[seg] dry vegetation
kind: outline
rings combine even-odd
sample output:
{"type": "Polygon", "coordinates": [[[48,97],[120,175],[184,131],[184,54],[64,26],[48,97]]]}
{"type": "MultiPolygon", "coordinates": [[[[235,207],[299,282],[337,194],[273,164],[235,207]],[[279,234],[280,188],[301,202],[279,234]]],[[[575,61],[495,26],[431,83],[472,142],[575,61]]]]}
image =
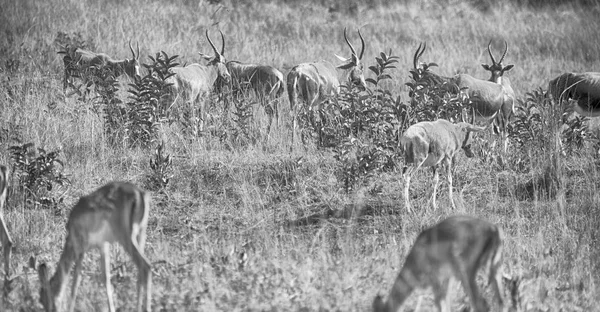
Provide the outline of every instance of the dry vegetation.
{"type": "MultiPolygon", "coordinates": [[[[153,309],[166,311],[257,310],[264,311],[368,310],[376,293],[387,293],[407,252],[420,230],[456,212],[478,216],[500,225],[505,230],[505,271],[519,281],[514,298],[523,310],[548,311],[591,311],[600,303],[596,284],[600,278],[598,167],[595,142],[572,146],[566,157],[555,151],[552,133],[558,118],[540,97],[525,102],[527,93],[545,87],[550,79],[564,71],[598,71],[600,67],[599,5],[556,4],[536,6],[480,1],[222,1],[159,1],[1,0],[0,5],[0,126],[1,162],[16,167],[8,147],[32,143],[48,152],[59,151],[63,174],[72,182],[61,187],[61,176],[41,198],[32,198],[24,189],[13,185],[5,215],[15,245],[12,289],[0,305],[0,311],[39,311],[37,277],[27,265],[30,257],[56,264],[62,248],[66,217],[77,198],[112,180],[128,180],[155,190],[145,253],[153,264],[153,309]],[[516,65],[508,75],[522,104],[534,103],[544,119],[534,140],[522,146],[514,142],[506,159],[498,163],[496,150],[490,150],[491,134],[480,135],[475,146],[478,157],[469,160],[461,155],[454,174],[458,211],[451,211],[443,182],[436,212],[429,209],[430,172],[424,169],[414,177],[411,190],[414,214],[407,213],[402,204],[399,170],[378,173],[360,181],[352,191],[346,192],[333,151],[312,145],[289,152],[290,124],[288,100],[283,100],[280,123],[266,142],[261,138],[244,142],[219,138],[219,107],[214,108],[211,134],[194,138],[175,124],[158,126],[158,140],[148,148],[111,143],[106,134],[105,121],[89,101],[79,101],[76,96],[65,98],[62,89],[63,66],[56,43],[60,33],[83,40],[89,48],[119,58],[128,57],[127,40],[140,41],[142,61],[162,50],[188,63],[201,61],[196,52],[211,52],[203,33],[206,28],[223,30],[227,43],[225,54],[228,59],[270,64],[286,73],[296,63],[323,59],[335,62],[334,54],[347,54],[342,32],[344,27],[361,27],[368,46],[363,60],[370,66],[381,51],[392,51],[399,61],[383,87],[406,103],[412,56],[419,42],[427,41],[429,47],[421,60],[440,64],[434,71],[441,74],[468,73],[481,78],[489,77],[479,64],[488,62],[486,44],[492,38],[500,49],[504,39],[510,44],[505,63],[516,65]],[[165,141],[164,152],[172,157],[163,190],[157,190],[157,170],[148,166],[159,140],[165,141]]],[[[134,308],[136,270],[124,251],[115,247],[112,266],[117,305],[125,312],[134,308]]],[[[97,255],[86,258],[77,309],[81,311],[105,309],[97,255]]],[[[421,291],[413,295],[404,309],[413,310],[422,295],[421,307],[433,307],[431,292],[421,291]]],[[[456,291],[455,310],[469,304],[462,291],[456,291]]],[[[126,102],[128,85],[122,83],[117,95],[126,102]]],[[[256,108],[258,125],[267,118],[256,108]]]]}

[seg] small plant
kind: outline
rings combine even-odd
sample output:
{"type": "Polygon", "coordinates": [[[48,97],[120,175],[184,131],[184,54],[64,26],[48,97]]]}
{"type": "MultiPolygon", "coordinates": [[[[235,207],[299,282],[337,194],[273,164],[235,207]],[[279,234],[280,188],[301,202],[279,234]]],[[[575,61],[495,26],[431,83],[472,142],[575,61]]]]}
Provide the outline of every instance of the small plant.
{"type": "Polygon", "coordinates": [[[132,146],[137,146],[148,147],[156,140],[159,122],[166,120],[168,107],[172,98],[172,84],[167,80],[174,75],[170,69],[179,65],[175,60],[178,56],[169,57],[165,52],[157,53],[155,57],[150,56],[151,63],[142,65],[149,71],[143,78],[136,78],[134,83],[130,84],[129,95],[130,101],[126,103],[125,109],[124,132],[124,139],[132,146]]]}
{"type": "Polygon", "coordinates": [[[11,155],[13,173],[16,177],[20,191],[25,194],[26,198],[31,199],[36,203],[46,207],[48,203],[55,206],[62,201],[62,198],[56,199],[48,196],[49,193],[54,190],[56,185],[63,186],[70,185],[69,179],[64,176],[62,172],[64,165],[62,161],[58,159],[59,155],[59,151],[46,152],[46,150],[41,148],[35,149],[34,143],[28,143],[21,145],[15,145],[8,148],[11,155]]]}
{"type": "Polygon", "coordinates": [[[153,190],[160,189],[164,189],[168,185],[169,181],[172,176],[172,160],[171,156],[164,153],[164,142],[161,142],[156,148],[153,156],[150,160],[150,164],[151,172],[148,177],[147,188],[153,190]]]}
{"type": "Polygon", "coordinates": [[[441,83],[434,80],[432,75],[426,74],[430,67],[438,66],[434,62],[427,64],[422,64],[419,68],[410,70],[413,81],[406,83],[409,88],[409,95],[411,98],[410,107],[411,105],[410,125],[422,121],[433,121],[439,119],[445,119],[454,122],[462,120],[463,112],[466,107],[472,107],[469,98],[464,92],[456,92],[458,87],[445,82],[441,83]]]}
{"type": "Polygon", "coordinates": [[[363,92],[350,84],[343,86],[339,96],[331,102],[324,104],[319,112],[320,117],[319,132],[319,144],[323,147],[334,147],[334,157],[338,162],[338,179],[343,183],[343,187],[346,192],[352,191],[359,185],[367,181],[373,174],[383,171],[393,170],[395,164],[398,129],[404,124],[407,113],[407,106],[400,102],[399,98],[394,98],[389,90],[383,89],[381,82],[391,78],[388,71],[396,67],[392,64],[397,63],[397,57],[392,55],[391,50],[389,54],[381,53],[376,59],[378,64],[368,68],[375,74],[375,78],[366,79],[370,84],[374,86],[375,90],[368,89],[363,92]]]}

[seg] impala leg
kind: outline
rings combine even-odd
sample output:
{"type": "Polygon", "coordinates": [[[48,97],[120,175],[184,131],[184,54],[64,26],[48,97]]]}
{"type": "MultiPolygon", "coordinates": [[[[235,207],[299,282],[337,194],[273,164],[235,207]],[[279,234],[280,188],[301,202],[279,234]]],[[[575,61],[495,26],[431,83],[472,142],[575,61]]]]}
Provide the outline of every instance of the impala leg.
{"type": "Polygon", "coordinates": [[[279,129],[279,103],[280,101],[278,97],[277,99],[275,99],[272,106],[273,106],[273,111],[275,116],[275,120],[277,129],[279,129]]]}
{"type": "Polygon", "coordinates": [[[500,311],[504,311],[504,298],[502,288],[503,290],[502,283],[502,271],[500,267],[496,267],[492,264],[492,268],[490,271],[490,282],[492,285],[493,290],[495,294],[495,299],[500,311]]]}
{"type": "Polygon", "coordinates": [[[411,210],[411,206],[409,200],[409,193],[410,181],[411,175],[419,169],[423,164],[426,160],[426,157],[425,159],[420,159],[415,162],[418,165],[410,166],[405,166],[403,169],[404,191],[405,205],[407,208],[407,210],[410,214],[411,210]]]}
{"type": "Polygon", "coordinates": [[[0,216],[0,242],[2,243],[3,251],[4,268],[5,274],[5,280],[9,279],[10,273],[10,262],[11,254],[13,243],[11,239],[5,222],[1,213],[0,216]]]}
{"type": "Polygon", "coordinates": [[[410,181],[412,170],[413,172],[412,167],[404,167],[403,171],[404,189],[403,193],[404,195],[405,202],[405,206],[408,212],[410,213],[412,212],[409,199],[409,193],[410,181]]]}
{"type": "Polygon", "coordinates": [[[68,311],[72,312],[74,311],[77,293],[81,278],[81,274],[80,276],[82,265],[83,257],[84,253],[82,251],[80,254],[76,255],[74,272],[74,276],[68,307],[68,311]]]}
{"type": "Polygon", "coordinates": [[[270,103],[267,97],[263,97],[261,101],[264,108],[265,112],[268,116],[267,134],[267,138],[269,137],[273,120],[274,116],[273,108],[271,107],[272,103],[270,103]]]}
{"type": "Polygon", "coordinates": [[[433,176],[434,174],[433,181],[433,191],[431,199],[432,199],[432,204],[434,211],[437,210],[436,198],[437,196],[437,191],[439,183],[439,171],[437,170],[437,166],[432,166],[433,176]]]}
{"type": "Polygon", "coordinates": [[[141,245],[145,243],[145,235],[140,233],[136,234],[136,230],[134,230],[129,242],[123,244],[126,250],[131,256],[138,269],[138,292],[137,307],[138,311],[143,311],[143,300],[142,295],[145,289],[146,294],[145,311],[150,311],[151,307],[151,266],[149,262],[143,254],[143,250],[141,245]]]}
{"type": "Polygon", "coordinates": [[[115,312],[115,307],[113,299],[112,291],[112,287],[110,279],[110,243],[106,242],[102,244],[101,251],[101,266],[104,279],[106,293],[108,306],[110,312],[115,312]]]}
{"type": "Polygon", "coordinates": [[[449,196],[453,210],[456,210],[456,206],[453,197],[453,187],[452,168],[452,163],[450,159],[449,158],[444,162],[446,162],[447,172],[447,176],[449,192],[449,196]]]}
{"type": "Polygon", "coordinates": [[[475,311],[488,311],[489,309],[486,302],[481,296],[478,291],[478,287],[475,280],[477,271],[477,262],[471,264],[463,263],[457,259],[453,259],[454,269],[458,276],[462,284],[464,289],[468,296],[471,302],[472,309],[475,311]]]}
{"type": "Polygon", "coordinates": [[[434,294],[434,298],[436,306],[438,309],[438,311],[446,312],[450,312],[450,303],[447,299],[447,293],[450,280],[447,277],[445,280],[439,281],[434,282],[432,286],[434,294]]]}

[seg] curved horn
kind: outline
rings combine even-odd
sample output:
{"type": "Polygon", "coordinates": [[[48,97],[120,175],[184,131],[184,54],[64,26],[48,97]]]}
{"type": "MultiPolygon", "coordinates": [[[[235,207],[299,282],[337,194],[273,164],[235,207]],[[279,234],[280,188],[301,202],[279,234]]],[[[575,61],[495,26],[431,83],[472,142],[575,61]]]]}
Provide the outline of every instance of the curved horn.
{"type": "Polygon", "coordinates": [[[426,42],[424,43],[420,43],[420,44],[414,55],[413,61],[414,69],[417,69],[418,67],[418,59],[421,57],[425,50],[426,46],[426,42]]]}
{"type": "Polygon", "coordinates": [[[137,54],[136,59],[139,59],[140,55],[139,41],[137,41],[136,44],[137,50],[137,54]]]}
{"type": "Polygon", "coordinates": [[[498,64],[502,63],[503,60],[506,55],[507,51],[507,43],[505,39],[505,50],[499,62],[498,63],[498,64]]]}
{"type": "Polygon", "coordinates": [[[346,30],[346,26],[344,29],[344,38],[349,47],[350,47],[352,54],[356,56],[357,55],[355,50],[351,43],[349,41],[347,37],[346,30]]]}
{"type": "Polygon", "coordinates": [[[358,33],[360,38],[362,47],[361,50],[359,58],[359,60],[361,60],[364,54],[365,48],[365,43],[364,39],[361,34],[360,31],[360,29],[358,29],[358,33]]]}
{"type": "Polygon", "coordinates": [[[491,50],[491,46],[492,40],[490,40],[490,42],[488,44],[488,51],[490,56],[494,66],[495,65],[497,64],[492,54],[491,50]]]}
{"type": "Polygon", "coordinates": [[[133,59],[137,58],[136,57],[136,55],[132,47],[131,42],[131,38],[129,41],[129,47],[131,52],[133,56],[133,59]]]}
{"type": "Polygon", "coordinates": [[[223,55],[225,46],[225,42],[223,33],[222,33],[220,29],[219,31],[221,35],[222,41],[222,46],[220,54],[223,55]]]}
{"type": "Polygon", "coordinates": [[[218,52],[214,44],[210,38],[208,32],[208,31],[207,29],[205,33],[209,43],[213,49],[213,50],[217,55],[218,53],[218,52]]]}

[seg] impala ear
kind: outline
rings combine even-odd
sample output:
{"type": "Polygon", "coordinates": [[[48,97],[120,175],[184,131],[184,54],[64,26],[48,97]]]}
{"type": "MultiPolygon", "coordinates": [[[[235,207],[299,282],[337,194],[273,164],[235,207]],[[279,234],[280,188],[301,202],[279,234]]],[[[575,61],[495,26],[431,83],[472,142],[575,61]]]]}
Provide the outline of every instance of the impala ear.
{"type": "Polygon", "coordinates": [[[482,127],[469,124],[468,124],[466,128],[468,132],[477,132],[482,131],[487,129],[487,127],[482,127]]]}
{"type": "Polygon", "coordinates": [[[503,68],[504,73],[505,72],[510,70],[515,66],[512,64],[510,65],[508,65],[503,68]]]}
{"type": "Polygon", "coordinates": [[[490,71],[491,71],[490,66],[487,64],[481,64],[484,69],[490,71]]]}
{"type": "Polygon", "coordinates": [[[208,61],[212,60],[213,57],[202,53],[200,52],[197,53],[203,58],[208,61]]]}
{"type": "Polygon", "coordinates": [[[345,70],[349,69],[355,66],[355,64],[354,64],[350,62],[351,63],[348,63],[337,66],[337,68],[345,70]]]}

